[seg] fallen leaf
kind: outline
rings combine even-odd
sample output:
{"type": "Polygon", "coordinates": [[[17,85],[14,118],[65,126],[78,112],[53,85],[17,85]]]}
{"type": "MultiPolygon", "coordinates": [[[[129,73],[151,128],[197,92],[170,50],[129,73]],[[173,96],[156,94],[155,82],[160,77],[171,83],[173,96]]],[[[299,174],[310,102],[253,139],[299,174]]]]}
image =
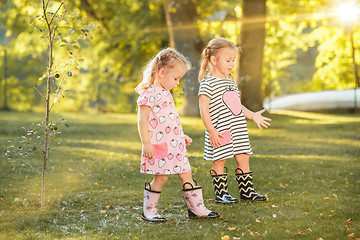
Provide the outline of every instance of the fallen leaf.
{"type": "Polygon", "coordinates": [[[281,183],[280,182],[279,187],[281,187],[285,188],[285,186],[281,183]]]}
{"type": "Polygon", "coordinates": [[[331,195],[336,198],[337,198],[337,195],[335,194],[331,195]]]}
{"type": "Polygon", "coordinates": [[[277,208],[279,207],[275,205],[273,205],[270,207],[277,208]]]}
{"type": "Polygon", "coordinates": [[[229,231],[233,231],[237,229],[234,227],[229,227],[228,229],[229,231]]]}
{"type": "Polygon", "coordinates": [[[304,233],[300,231],[301,232],[297,232],[299,233],[297,234],[304,235],[304,233]]]}
{"type": "Polygon", "coordinates": [[[63,211],[65,210],[65,207],[64,207],[60,210],[63,211]]]}
{"type": "Polygon", "coordinates": [[[257,219],[254,221],[257,223],[261,223],[261,221],[257,219]]]}
{"type": "Polygon", "coordinates": [[[307,231],[312,232],[312,229],[311,228],[307,228],[307,231]]]}
{"type": "Polygon", "coordinates": [[[109,208],[112,206],[108,205],[105,207],[109,209],[109,208]]]}
{"type": "Polygon", "coordinates": [[[105,192],[108,192],[108,189],[104,189],[105,192]]]}
{"type": "Polygon", "coordinates": [[[35,193],[31,193],[32,196],[33,194],[33,196],[37,194],[35,193]]]}
{"type": "Polygon", "coordinates": [[[101,214],[105,214],[107,212],[105,210],[101,210],[100,213],[101,214]]]}
{"type": "Polygon", "coordinates": [[[317,240],[324,240],[322,238],[318,238],[317,240]]]}
{"type": "Polygon", "coordinates": [[[114,221],[119,220],[119,216],[115,216],[117,217],[110,219],[114,221]]]}
{"type": "Polygon", "coordinates": [[[136,218],[140,221],[143,221],[143,218],[139,217],[136,218]]]}
{"type": "Polygon", "coordinates": [[[118,210],[121,208],[118,206],[115,207],[117,211],[118,210]]]}
{"type": "Polygon", "coordinates": [[[97,186],[100,185],[96,182],[93,184],[97,186]]]}
{"type": "Polygon", "coordinates": [[[347,237],[351,238],[355,238],[355,234],[353,233],[347,235],[349,236],[347,237]]]}
{"type": "Polygon", "coordinates": [[[330,198],[328,197],[324,197],[325,200],[330,200],[330,198]]]}
{"type": "Polygon", "coordinates": [[[278,216],[275,214],[273,214],[272,217],[275,218],[278,216]]]}
{"type": "Polygon", "coordinates": [[[15,202],[20,201],[22,200],[19,198],[15,198],[14,200],[15,202]]]}
{"type": "Polygon", "coordinates": [[[290,233],[290,230],[286,230],[287,233],[290,233]]]}
{"type": "Polygon", "coordinates": [[[230,240],[230,239],[229,235],[226,235],[220,238],[223,240],[230,240]]]}
{"type": "Polygon", "coordinates": [[[345,224],[347,225],[351,225],[353,223],[350,221],[345,224]]]}
{"type": "Polygon", "coordinates": [[[306,202],[309,200],[306,198],[304,198],[303,201],[306,202]]]}
{"type": "Polygon", "coordinates": [[[260,236],[261,236],[261,234],[257,232],[255,232],[255,235],[260,236]]]}

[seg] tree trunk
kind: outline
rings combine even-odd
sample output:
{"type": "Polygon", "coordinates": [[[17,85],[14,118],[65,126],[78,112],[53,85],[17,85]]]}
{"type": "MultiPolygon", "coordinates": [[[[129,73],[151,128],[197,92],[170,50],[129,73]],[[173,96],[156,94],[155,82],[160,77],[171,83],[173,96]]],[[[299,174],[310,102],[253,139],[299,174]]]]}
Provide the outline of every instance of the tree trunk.
{"type": "Polygon", "coordinates": [[[190,116],[199,116],[198,97],[198,89],[199,85],[197,79],[199,67],[200,46],[201,44],[199,30],[196,21],[197,14],[196,13],[196,6],[192,0],[165,0],[165,14],[169,32],[171,46],[175,48],[191,61],[192,65],[192,69],[183,77],[184,95],[185,95],[184,106],[181,112],[183,115],[190,116]]]}
{"type": "Polygon", "coordinates": [[[266,8],[266,0],[243,0],[242,6],[243,10],[243,18],[240,36],[240,43],[242,46],[242,51],[240,61],[238,61],[237,82],[238,85],[241,90],[242,98],[242,103],[248,108],[254,111],[256,111],[262,108],[263,95],[262,84],[263,51],[264,50],[265,34],[266,8]]]}
{"type": "Polygon", "coordinates": [[[4,105],[2,110],[8,111],[9,110],[10,110],[8,106],[7,97],[7,86],[8,88],[7,83],[7,51],[5,48],[4,53],[4,78],[3,82],[4,80],[3,86],[4,84],[3,88],[4,92],[3,91],[4,95],[4,105]]]}

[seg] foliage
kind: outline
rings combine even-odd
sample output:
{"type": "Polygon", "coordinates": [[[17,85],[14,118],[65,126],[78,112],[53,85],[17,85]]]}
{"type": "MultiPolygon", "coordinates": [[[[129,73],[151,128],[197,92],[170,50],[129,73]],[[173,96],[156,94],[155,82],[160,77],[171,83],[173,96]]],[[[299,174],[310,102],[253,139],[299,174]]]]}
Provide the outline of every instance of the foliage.
{"type": "MultiPolygon", "coordinates": [[[[41,175],[40,170],[33,168],[34,163],[34,158],[41,158],[42,154],[41,150],[44,143],[43,135],[47,124],[43,121],[35,125],[36,126],[27,130],[24,126],[23,128],[22,126],[23,132],[19,138],[19,136],[12,140],[8,140],[9,145],[5,153],[5,156],[14,163],[14,162],[19,161],[25,164],[35,171],[41,175]]],[[[60,128],[64,123],[67,127],[70,125],[65,124],[66,120],[65,119],[61,119],[57,121],[51,121],[48,126],[49,132],[49,139],[55,141],[57,137],[61,134],[60,128]]],[[[47,150],[51,151],[55,150],[55,147],[51,147],[47,150]]]]}
{"type": "MultiPolygon", "coordinates": [[[[54,56],[56,62],[69,57],[70,50],[78,57],[79,69],[73,72],[73,82],[64,82],[63,89],[68,89],[66,104],[57,107],[57,110],[84,111],[94,109],[98,111],[133,112],[136,108],[135,103],[136,95],[132,89],[139,81],[143,66],[159,49],[169,45],[169,38],[164,13],[163,0],[111,0],[99,1],[77,0],[66,3],[68,12],[76,13],[73,20],[79,22],[78,29],[82,26],[92,30],[92,43],[82,42],[74,46],[71,50],[64,46],[62,52],[59,48],[54,56]]],[[[263,79],[265,95],[270,96],[299,92],[332,89],[342,89],[352,87],[353,76],[350,55],[350,43],[347,31],[331,13],[337,7],[333,1],[323,0],[301,1],[289,1],[267,0],[266,46],[264,50],[263,79]]],[[[34,23],[39,19],[35,16],[40,10],[39,1],[31,0],[27,1],[1,1],[0,6],[1,10],[0,21],[0,58],[2,59],[5,47],[8,51],[9,103],[11,108],[17,110],[40,110],[41,100],[35,88],[43,92],[46,86],[38,78],[45,70],[41,68],[46,62],[46,47],[38,41],[39,30],[34,23]]],[[[240,1],[206,0],[193,0],[197,6],[197,18],[201,36],[199,48],[213,37],[222,36],[228,38],[237,43],[241,25],[242,10],[240,1]],[[225,19],[217,17],[220,11],[226,11],[225,19]]],[[[358,26],[354,27],[355,44],[360,37],[358,26]]],[[[71,33],[72,28],[68,28],[70,36],[75,39],[81,35],[76,32],[71,33]]],[[[360,53],[356,44],[356,62],[360,63],[360,53]]],[[[0,60],[0,68],[3,69],[3,61],[0,60]]],[[[183,94],[180,88],[179,93],[181,98],[183,94]]]]}
{"type": "MultiPolygon", "coordinates": [[[[193,144],[187,148],[193,171],[193,175],[202,186],[206,206],[221,213],[223,219],[199,220],[189,220],[182,196],[178,177],[174,176],[170,177],[163,190],[158,207],[160,212],[170,220],[164,224],[157,224],[154,232],[154,225],[138,219],[141,215],[144,182],[151,180],[152,176],[139,174],[139,157],[141,153],[141,143],[138,137],[135,114],[54,114],[57,119],[67,119],[71,123],[71,131],[64,131],[61,135],[61,143],[52,154],[51,165],[48,177],[48,209],[44,212],[38,212],[39,198],[39,188],[32,184],[38,182],[38,175],[20,162],[12,162],[5,159],[0,160],[0,169],[1,173],[0,206],[1,212],[0,239],[170,239],[197,239],[201,238],[216,239],[227,236],[244,239],[260,238],[273,239],[348,239],[348,235],[354,233],[356,239],[360,236],[359,196],[360,166],[358,160],[360,145],[358,136],[360,119],[360,115],[338,115],[297,112],[276,112],[266,116],[273,118],[272,127],[261,132],[252,122],[248,122],[250,138],[254,152],[251,161],[255,189],[263,194],[268,194],[270,201],[263,203],[244,202],[228,206],[213,203],[214,194],[209,171],[211,163],[202,160],[204,135],[201,119],[195,118],[182,118],[183,129],[193,138],[193,144]]],[[[20,135],[19,125],[29,129],[33,122],[37,122],[44,118],[42,114],[36,113],[0,112],[0,151],[4,153],[7,139],[20,135]]],[[[229,192],[236,197],[237,188],[233,173],[235,161],[230,159],[226,164],[229,170],[229,192]]],[[[37,162],[34,167],[40,168],[41,164],[37,162]]]]}

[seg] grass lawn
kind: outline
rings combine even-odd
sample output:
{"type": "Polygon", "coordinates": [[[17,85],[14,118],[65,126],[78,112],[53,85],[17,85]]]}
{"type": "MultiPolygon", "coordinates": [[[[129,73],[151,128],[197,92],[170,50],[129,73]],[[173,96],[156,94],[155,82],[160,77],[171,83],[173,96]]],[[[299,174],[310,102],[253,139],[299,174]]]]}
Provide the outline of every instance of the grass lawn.
{"type": "MultiPolygon", "coordinates": [[[[47,175],[47,211],[40,211],[41,176],[21,161],[9,161],[4,155],[9,141],[24,134],[23,125],[27,130],[35,123],[42,121],[44,114],[34,113],[0,112],[0,239],[257,239],[343,239],[360,238],[360,115],[337,115],[282,111],[266,114],[273,119],[271,129],[260,131],[253,123],[248,121],[250,138],[254,153],[251,160],[255,190],[268,195],[270,201],[262,203],[244,202],[231,205],[220,205],[213,202],[214,194],[209,171],[212,163],[202,160],[204,139],[202,121],[197,118],[183,118],[182,123],[185,131],[195,142],[187,149],[194,176],[203,187],[203,192],[207,207],[221,213],[222,218],[206,220],[188,220],[177,176],[170,177],[162,192],[158,209],[169,221],[159,225],[140,220],[142,209],[143,188],[145,181],[151,181],[152,175],[139,174],[139,160],[141,146],[137,131],[135,114],[99,114],[69,113],[53,116],[53,120],[65,118],[70,127],[62,129],[64,133],[51,145],[56,149],[50,153],[47,175]]],[[[239,196],[234,176],[235,160],[230,160],[225,164],[229,170],[229,190],[232,195],[239,196]]],[[[27,161],[40,172],[42,161],[39,153],[27,161]]]]}

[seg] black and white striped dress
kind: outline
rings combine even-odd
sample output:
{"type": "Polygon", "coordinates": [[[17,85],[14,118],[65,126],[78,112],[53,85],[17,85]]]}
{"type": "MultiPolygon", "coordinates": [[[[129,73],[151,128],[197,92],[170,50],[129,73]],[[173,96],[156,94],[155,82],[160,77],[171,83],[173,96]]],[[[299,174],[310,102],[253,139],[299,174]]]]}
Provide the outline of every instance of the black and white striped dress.
{"type": "Polygon", "coordinates": [[[223,145],[219,148],[215,148],[210,145],[209,134],[206,129],[205,132],[204,159],[213,161],[232,158],[234,155],[243,154],[253,155],[249,139],[246,121],[243,111],[241,110],[240,93],[234,80],[230,79],[224,79],[208,76],[201,81],[199,89],[198,95],[205,95],[210,98],[209,109],[210,117],[213,125],[217,131],[222,132],[230,129],[231,137],[231,141],[227,144],[223,145]]]}

